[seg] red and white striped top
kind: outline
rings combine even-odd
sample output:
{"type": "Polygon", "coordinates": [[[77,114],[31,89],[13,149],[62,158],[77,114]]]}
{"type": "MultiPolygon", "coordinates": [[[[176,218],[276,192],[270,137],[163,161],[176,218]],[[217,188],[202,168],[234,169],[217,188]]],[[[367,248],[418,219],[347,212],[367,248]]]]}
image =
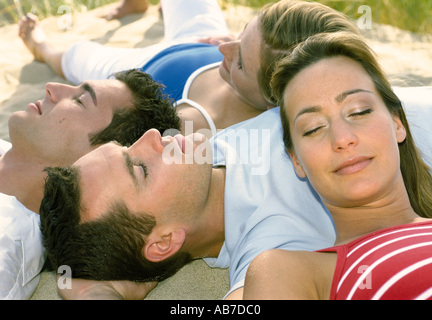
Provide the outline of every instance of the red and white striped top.
{"type": "Polygon", "coordinates": [[[394,299],[403,300],[432,300],[432,221],[403,225],[380,230],[362,237],[348,244],[325,249],[319,252],[337,252],[338,256],[330,296],[330,300],[390,300],[394,299]]]}

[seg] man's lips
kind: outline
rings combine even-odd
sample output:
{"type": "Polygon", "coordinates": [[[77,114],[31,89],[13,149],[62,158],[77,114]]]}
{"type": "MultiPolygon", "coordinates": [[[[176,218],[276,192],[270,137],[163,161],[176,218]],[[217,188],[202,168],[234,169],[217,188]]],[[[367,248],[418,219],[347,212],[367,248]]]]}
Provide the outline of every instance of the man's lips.
{"type": "Polygon", "coordinates": [[[227,65],[226,62],[225,57],[222,62],[222,65],[225,70],[229,73],[229,70],[227,65]]]}
{"type": "Polygon", "coordinates": [[[42,114],[42,105],[40,100],[39,100],[34,103],[31,103],[27,106],[33,109],[39,113],[41,116],[42,114]]]}
{"type": "Polygon", "coordinates": [[[185,138],[183,135],[179,134],[173,137],[171,136],[166,136],[161,138],[161,143],[164,148],[169,145],[173,143],[176,143],[180,148],[183,153],[185,153],[185,138]]]}
{"type": "Polygon", "coordinates": [[[183,135],[177,134],[179,135],[174,136],[174,138],[177,142],[179,145],[183,153],[185,153],[185,137],[183,135]]]}
{"type": "Polygon", "coordinates": [[[373,158],[369,157],[358,157],[354,158],[344,162],[337,167],[333,172],[340,175],[344,175],[356,173],[362,170],[368,166],[372,162],[373,158]]]}

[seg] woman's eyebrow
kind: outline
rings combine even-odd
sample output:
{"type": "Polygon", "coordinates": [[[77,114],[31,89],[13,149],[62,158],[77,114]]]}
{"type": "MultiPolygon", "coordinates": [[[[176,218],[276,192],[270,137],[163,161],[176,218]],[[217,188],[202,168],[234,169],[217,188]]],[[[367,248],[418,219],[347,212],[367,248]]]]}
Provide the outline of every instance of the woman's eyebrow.
{"type": "Polygon", "coordinates": [[[322,111],[322,110],[321,106],[311,106],[303,109],[297,114],[294,120],[294,122],[301,116],[305,114],[313,113],[317,113],[322,111]]]}
{"type": "Polygon", "coordinates": [[[362,92],[371,93],[372,95],[372,92],[368,90],[362,89],[354,89],[352,90],[347,91],[343,93],[342,93],[335,98],[336,102],[341,103],[350,95],[351,95],[362,92]]]}
{"type": "MultiPolygon", "coordinates": [[[[363,92],[372,94],[372,92],[364,89],[352,89],[354,90],[349,90],[342,93],[338,95],[335,99],[336,102],[341,103],[350,95],[363,92]]],[[[305,114],[313,113],[317,113],[322,111],[322,107],[318,105],[316,106],[311,106],[303,108],[296,116],[294,120],[295,121],[301,116],[305,114]]]]}

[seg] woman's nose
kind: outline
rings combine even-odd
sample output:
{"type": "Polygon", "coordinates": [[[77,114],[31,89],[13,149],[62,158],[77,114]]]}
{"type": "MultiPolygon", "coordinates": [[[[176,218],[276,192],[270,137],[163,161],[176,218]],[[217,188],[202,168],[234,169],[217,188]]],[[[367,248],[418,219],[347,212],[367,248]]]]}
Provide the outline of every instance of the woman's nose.
{"type": "Polygon", "coordinates": [[[341,151],[346,150],[356,145],[357,145],[358,140],[356,135],[353,131],[351,127],[343,121],[341,121],[336,124],[333,124],[332,133],[332,146],[335,151],[341,151]]]}
{"type": "Polygon", "coordinates": [[[219,50],[224,56],[227,60],[231,61],[234,59],[235,55],[235,54],[238,50],[240,41],[238,40],[234,41],[232,41],[223,43],[219,45],[219,50]]]}

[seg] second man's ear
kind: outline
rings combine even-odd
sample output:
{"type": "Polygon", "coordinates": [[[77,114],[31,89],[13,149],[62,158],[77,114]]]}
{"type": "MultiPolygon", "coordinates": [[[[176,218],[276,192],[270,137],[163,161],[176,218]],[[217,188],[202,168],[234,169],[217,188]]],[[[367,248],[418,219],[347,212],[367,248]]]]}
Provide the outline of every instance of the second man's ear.
{"type": "Polygon", "coordinates": [[[182,228],[178,228],[164,232],[160,232],[160,230],[153,230],[151,234],[147,237],[146,243],[143,249],[143,253],[146,259],[152,262],[159,262],[164,260],[170,257],[179,251],[183,245],[185,241],[186,237],[186,231],[182,228]]]}

